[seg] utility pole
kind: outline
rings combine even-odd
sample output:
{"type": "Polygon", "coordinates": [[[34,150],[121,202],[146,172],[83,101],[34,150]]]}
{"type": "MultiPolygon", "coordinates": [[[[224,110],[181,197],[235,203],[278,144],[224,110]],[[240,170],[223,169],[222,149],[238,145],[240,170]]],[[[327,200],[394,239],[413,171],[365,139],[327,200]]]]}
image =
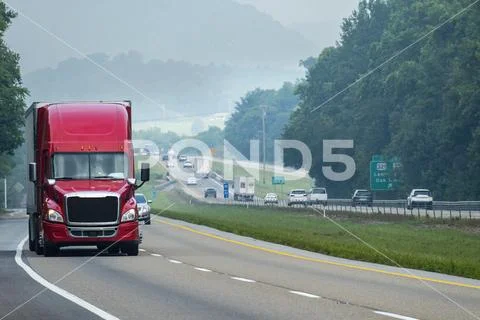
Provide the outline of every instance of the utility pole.
{"type": "Polygon", "coordinates": [[[263,141],[263,184],[266,184],[266,141],[265,119],[266,117],[266,106],[262,106],[262,112],[263,110],[262,117],[262,121],[263,141]]]}

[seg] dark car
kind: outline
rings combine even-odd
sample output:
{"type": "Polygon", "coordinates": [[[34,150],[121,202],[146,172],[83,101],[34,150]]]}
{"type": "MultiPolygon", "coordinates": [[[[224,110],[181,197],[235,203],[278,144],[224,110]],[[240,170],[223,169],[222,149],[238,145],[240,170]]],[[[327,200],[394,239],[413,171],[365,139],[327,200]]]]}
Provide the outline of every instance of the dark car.
{"type": "Polygon", "coordinates": [[[352,197],[352,206],[354,207],[357,205],[365,205],[371,207],[373,203],[373,198],[372,194],[369,190],[361,189],[356,189],[352,197]]]}
{"type": "Polygon", "coordinates": [[[169,160],[169,156],[167,155],[163,155],[162,158],[163,161],[168,161],[169,160]]]}
{"type": "Polygon", "coordinates": [[[211,196],[215,198],[217,197],[217,193],[216,189],[212,188],[206,188],[204,192],[204,197],[206,198],[210,196],[211,196]]]}

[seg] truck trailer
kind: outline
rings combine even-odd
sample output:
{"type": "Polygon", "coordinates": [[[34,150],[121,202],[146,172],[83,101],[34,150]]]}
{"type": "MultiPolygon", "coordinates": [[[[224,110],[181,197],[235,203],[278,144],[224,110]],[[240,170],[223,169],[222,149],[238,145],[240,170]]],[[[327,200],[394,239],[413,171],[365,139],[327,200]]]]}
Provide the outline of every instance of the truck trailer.
{"type": "Polygon", "coordinates": [[[135,199],[135,190],[148,180],[150,174],[148,164],[142,162],[140,186],[135,178],[131,123],[131,104],[128,100],[118,102],[65,102],[55,103],[41,102],[33,103],[26,113],[26,143],[28,168],[27,195],[27,213],[29,217],[29,249],[45,256],[53,256],[58,254],[60,248],[66,246],[95,246],[99,249],[115,253],[122,252],[128,255],[138,255],[140,238],[137,207],[135,199]]]}
{"type": "Polygon", "coordinates": [[[256,178],[252,177],[240,176],[242,177],[235,177],[234,180],[233,184],[234,194],[234,200],[243,201],[252,201],[254,200],[255,190],[255,179],[256,178]]]}

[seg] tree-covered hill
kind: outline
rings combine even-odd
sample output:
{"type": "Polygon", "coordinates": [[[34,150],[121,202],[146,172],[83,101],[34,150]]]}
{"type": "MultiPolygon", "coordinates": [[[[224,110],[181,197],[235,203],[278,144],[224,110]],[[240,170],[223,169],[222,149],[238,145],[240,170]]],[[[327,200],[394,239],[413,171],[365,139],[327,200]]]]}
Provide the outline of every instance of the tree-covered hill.
{"type": "MultiPolygon", "coordinates": [[[[405,1],[401,0],[363,0],[353,14],[343,22],[341,39],[336,47],[327,48],[314,60],[307,60],[305,64],[309,68],[306,79],[297,87],[300,108],[294,112],[284,133],[284,138],[303,140],[312,150],[314,162],[311,175],[317,179],[317,183],[328,186],[332,195],[347,196],[354,188],[369,187],[369,161],[374,154],[400,157],[402,164],[402,187],[397,196],[403,196],[406,190],[416,187],[425,187],[434,190],[436,199],[480,199],[480,2],[447,23],[371,74],[369,72],[469,5],[472,1],[452,0],[405,1]],[[322,173],[322,139],[353,139],[355,144],[352,154],[356,162],[357,170],[353,179],[343,182],[326,181],[322,173]],[[366,77],[328,102],[333,96],[364,76],[366,77]]],[[[295,155],[291,155],[289,163],[295,163],[295,155]]]]}

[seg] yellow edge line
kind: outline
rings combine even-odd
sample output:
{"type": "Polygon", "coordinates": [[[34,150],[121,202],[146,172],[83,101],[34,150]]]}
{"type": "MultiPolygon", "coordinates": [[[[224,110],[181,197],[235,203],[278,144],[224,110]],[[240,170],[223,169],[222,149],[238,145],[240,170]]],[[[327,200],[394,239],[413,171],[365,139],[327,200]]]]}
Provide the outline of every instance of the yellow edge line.
{"type": "Polygon", "coordinates": [[[480,289],[480,285],[474,285],[451,281],[431,278],[395,272],[387,271],[379,269],[354,265],[350,264],[337,262],[314,258],[307,257],[267,248],[254,245],[235,240],[225,238],[205,232],[199,231],[189,227],[164,221],[160,219],[159,222],[173,227],[211,238],[253,249],[278,255],[289,257],[301,260],[325,264],[344,267],[346,268],[372,272],[393,276],[424,281],[449,285],[476,289],[480,289]]]}

